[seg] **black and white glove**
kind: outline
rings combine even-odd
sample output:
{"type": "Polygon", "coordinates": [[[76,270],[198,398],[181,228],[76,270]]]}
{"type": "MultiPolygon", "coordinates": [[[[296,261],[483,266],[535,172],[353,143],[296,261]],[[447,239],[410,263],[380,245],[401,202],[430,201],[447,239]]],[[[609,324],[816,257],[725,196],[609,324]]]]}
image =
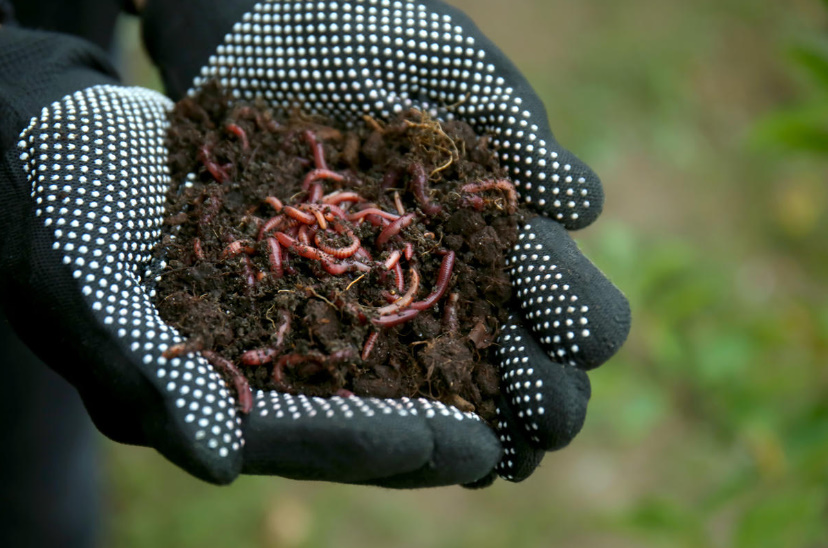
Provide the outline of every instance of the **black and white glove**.
{"type": "MultiPolygon", "coordinates": [[[[1,243],[5,304],[29,344],[79,388],[99,428],[115,440],[151,445],[191,472],[214,482],[230,481],[239,471],[299,478],[405,487],[475,482],[495,468],[508,479],[523,479],[535,468],[544,450],[564,446],[581,427],[589,392],[588,380],[580,369],[600,364],[623,342],[630,320],[624,299],[578,252],[559,225],[539,217],[531,222],[511,260],[521,300],[542,345],[557,358],[551,363],[537,341],[518,322],[506,327],[502,339],[504,392],[499,439],[475,418],[435,402],[336,398],[325,399],[257,392],[253,413],[242,421],[235,413],[232,396],[211,366],[200,357],[164,359],[161,352],[182,339],[156,316],[146,278],[150,250],[160,237],[164,192],[169,182],[163,138],[169,101],[143,89],[118,87],[98,54],[77,42],[5,28],[0,31],[0,68],[18,66],[13,79],[4,79],[0,108],[15,115],[3,118],[3,162],[0,189],[12,214],[4,219],[1,243]]],[[[191,60],[203,79],[219,75],[227,86],[245,96],[263,96],[275,106],[297,105],[350,122],[366,111],[381,116],[406,105],[435,109],[443,117],[451,116],[438,106],[458,102],[435,79],[434,95],[406,88],[392,103],[378,101],[347,57],[312,57],[309,45],[365,39],[371,3],[322,3],[326,10],[315,14],[299,10],[307,3],[224,4],[207,13],[195,2],[197,22],[185,45],[174,46],[182,37],[174,31],[188,10],[171,2],[166,7],[150,3],[145,34],[176,95],[176,77],[186,81],[191,60]],[[236,16],[254,21],[269,12],[271,24],[247,27],[267,29],[271,36],[255,37],[242,25],[223,38],[236,16]],[[340,18],[336,33],[325,36],[304,33],[315,18],[340,18]],[[329,78],[323,67],[343,67],[336,90],[323,92],[329,78]],[[274,14],[281,9],[303,24],[273,26],[274,14]],[[165,59],[159,52],[174,48],[184,58],[165,59]],[[197,61],[206,43],[214,44],[212,54],[197,61]],[[266,58],[243,57],[256,51],[259,43],[266,58]],[[238,10],[228,15],[218,8],[238,10]]],[[[600,186],[587,169],[563,153],[527,116],[521,137],[550,157],[544,172],[553,181],[556,171],[575,174],[571,187],[586,190],[592,203],[575,193],[568,221],[579,224],[600,208],[600,186]]],[[[450,21],[435,16],[456,31],[476,32],[462,16],[452,12],[450,21]]],[[[498,73],[479,76],[486,85],[509,89],[498,73]]],[[[516,163],[516,178],[526,171],[519,156],[508,154],[503,161],[516,163]]],[[[491,62],[499,55],[490,45],[486,52],[468,55],[491,62]]],[[[496,104],[489,116],[513,118],[496,104]]],[[[415,7],[411,13],[431,22],[431,13],[415,7]]],[[[497,139],[503,150],[522,150],[502,138],[497,139]]],[[[520,184],[527,195],[547,192],[520,184]]],[[[481,128],[460,106],[455,112],[481,128]]],[[[415,56],[427,69],[433,59],[415,56]]],[[[427,80],[413,72],[404,80],[427,80]]],[[[546,200],[541,207],[562,208],[546,200]]]]}
{"type": "Polygon", "coordinates": [[[499,340],[503,390],[498,435],[505,452],[496,472],[510,480],[524,480],[539,463],[545,451],[563,448],[581,430],[591,389],[585,371],[606,362],[625,341],[631,322],[627,300],[579,251],[565,230],[587,227],[602,212],[603,194],[599,178],[583,163],[556,142],[551,132],[543,104],[517,69],[463,13],[437,0],[342,0],[334,2],[236,0],[232,1],[149,0],[144,17],[144,36],[149,52],[161,70],[169,94],[175,99],[213,79],[242,99],[264,98],[275,109],[299,108],[350,124],[359,124],[364,113],[382,119],[413,106],[443,119],[460,118],[481,134],[489,134],[524,201],[540,215],[523,226],[509,263],[520,306],[499,340]]]}

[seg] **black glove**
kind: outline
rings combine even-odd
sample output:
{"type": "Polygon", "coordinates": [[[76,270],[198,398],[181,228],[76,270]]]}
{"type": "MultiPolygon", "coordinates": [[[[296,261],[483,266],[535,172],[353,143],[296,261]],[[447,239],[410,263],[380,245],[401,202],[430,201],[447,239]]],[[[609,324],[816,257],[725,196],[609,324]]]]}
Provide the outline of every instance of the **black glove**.
{"type": "Polygon", "coordinates": [[[298,478],[407,487],[471,482],[485,475],[497,463],[502,450],[493,432],[473,416],[431,401],[394,401],[338,397],[326,399],[261,392],[255,394],[254,412],[243,420],[237,413],[232,392],[202,356],[165,359],[162,352],[183,339],[159,319],[152,300],[150,250],[159,241],[168,179],[164,141],[170,100],[146,89],[121,87],[100,52],[78,39],[3,26],[0,30],[0,196],[4,207],[0,222],[0,268],[3,306],[19,334],[36,353],[77,387],[98,429],[115,440],[151,446],[193,474],[212,482],[230,482],[241,470],[298,478]]]}
{"type": "Polygon", "coordinates": [[[604,203],[600,181],[590,169],[553,139],[542,103],[516,68],[463,13],[438,1],[356,0],[326,2],[234,0],[166,1],[149,0],[144,17],[144,35],[148,50],[161,70],[169,94],[175,99],[213,78],[243,99],[265,98],[276,110],[296,107],[350,124],[359,123],[364,113],[380,119],[413,106],[443,119],[462,118],[480,133],[490,134],[523,199],[540,214],[524,227],[509,263],[521,310],[503,330],[500,353],[504,396],[501,402],[498,434],[505,451],[496,472],[508,479],[519,481],[533,472],[545,451],[565,447],[582,427],[591,388],[584,370],[596,367],[613,355],[626,339],[630,325],[629,305],[621,293],[581,254],[564,229],[582,229],[596,219],[604,203]]]}

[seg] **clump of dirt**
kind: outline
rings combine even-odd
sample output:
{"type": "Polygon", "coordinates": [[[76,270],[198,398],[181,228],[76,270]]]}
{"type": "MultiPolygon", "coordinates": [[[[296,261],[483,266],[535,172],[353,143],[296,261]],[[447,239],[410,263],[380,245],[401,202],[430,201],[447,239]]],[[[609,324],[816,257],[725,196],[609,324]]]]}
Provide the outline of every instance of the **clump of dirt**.
{"type": "Polygon", "coordinates": [[[227,375],[237,388],[242,411],[250,410],[249,386],[320,396],[429,397],[494,420],[498,381],[494,345],[512,293],[504,258],[517,239],[517,223],[525,217],[486,137],[478,137],[467,124],[451,121],[441,124],[419,111],[407,111],[385,123],[366,117],[364,124],[351,129],[297,113],[279,120],[262,104],[232,100],[213,85],[179,102],[172,113],[168,141],[173,184],[169,192],[163,240],[155,252],[167,263],[156,286],[157,306],[164,320],[190,339],[166,351],[168,358],[198,350],[227,375]]]}

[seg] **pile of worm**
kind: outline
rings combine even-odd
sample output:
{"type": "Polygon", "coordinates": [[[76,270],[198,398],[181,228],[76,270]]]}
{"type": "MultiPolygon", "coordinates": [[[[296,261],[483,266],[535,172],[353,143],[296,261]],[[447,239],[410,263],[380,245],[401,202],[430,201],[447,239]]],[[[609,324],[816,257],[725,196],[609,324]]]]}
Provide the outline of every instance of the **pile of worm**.
{"type": "Polygon", "coordinates": [[[179,102],[172,113],[168,141],[172,180],[162,241],[154,252],[164,266],[156,283],[156,303],[163,318],[187,339],[164,352],[167,359],[198,352],[219,369],[236,391],[241,412],[250,412],[253,388],[319,396],[429,397],[494,420],[498,380],[494,345],[512,296],[504,257],[516,241],[517,223],[525,217],[488,141],[460,122],[439,122],[414,109],[385,122],[368,117],[349,128],[294,112],[280,118],[261,104],[232,101],[213,85],[179,102]]]}

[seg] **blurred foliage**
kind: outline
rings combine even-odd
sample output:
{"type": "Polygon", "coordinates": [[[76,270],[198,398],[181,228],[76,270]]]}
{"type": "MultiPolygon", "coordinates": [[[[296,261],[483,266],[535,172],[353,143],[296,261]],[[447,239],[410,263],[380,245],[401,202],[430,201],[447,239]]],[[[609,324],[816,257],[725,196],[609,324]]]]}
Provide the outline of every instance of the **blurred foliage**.
{"type": "MultiPolygon", "coordinates": [[[[453,488],[408,492],[246,477],[225,488],[211,487],[187,476],[149,450],[108,445],[111,511],[107,545],[131,547],[261,546],[278,547],[502,547],[822,547],[828,544],[828,176],[828,1],[757,2],[753,0],[636,0],[630,3],[601,0],[455,0],[522,69],[544,99],[557,136],[602,173],[608,195],[603,219],[577,236],[585,253],[625,291],[633,308],[633,330],[626,346],[609,364],[591,373],[593,396],[585,429],[568,449],[548,456],[534,476],[518,486],[501,481],[483,492],[453,488]]],[[[134,80],[157,86],[157,79],[142,61],[126,66],[134,80]]],[[[124,24],[122,47],[127,56],[138,55],[134,26],[124,24]]]]}

